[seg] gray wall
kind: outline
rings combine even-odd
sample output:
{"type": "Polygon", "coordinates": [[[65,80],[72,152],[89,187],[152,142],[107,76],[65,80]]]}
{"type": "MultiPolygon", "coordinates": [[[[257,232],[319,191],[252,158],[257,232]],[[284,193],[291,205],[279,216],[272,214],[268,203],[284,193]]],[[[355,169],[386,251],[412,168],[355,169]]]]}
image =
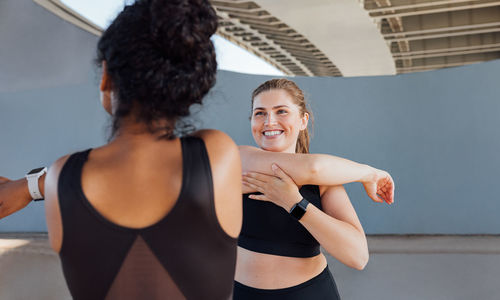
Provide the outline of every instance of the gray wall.
{"type": "MultiPolygon", "coordinates": [[[[315,123],[312,152],[334,154],[390,171],[396,183],[396,203],[391,206],[376,204],[366,196],[360,184],[351,184],[347,186],[349,194],[367,233],[376,234],[392,233],[397,234],[413,233],[430,234],[438,233],[449,234],[500,234],[500,219],[497,214],[500,209],[500,198],[496,188],[500,162],[498,155],[500,151],[500,60],[457,68],[395,76],[352,78],[298,78],[294,79],[305,92],[315,115],[315,123]]],[[[240,144],[252,143],[248,120],[251,90],[268,77],[220,72],[216,88],[207,104],[203,117],[205,126],[225,130],[240,144]]]]}
{"type": "MultiPolygon", "coordinates": [[[[447,234],[500,233],[500,219],[496,214],[500,208],[494,182],[500,169],[500,160],[496,157],[500,150],[500,109],[499,88],[500,60],[465,67],[397,76],[356,78],[294,78],[307,94],[316,119],[311,151],[342,156],[390,171],[396,182],[396,203],[391,206],[375,204],[364,193],[360,184],[347,184],[349,195],[368,234],[440,233],[447,234]]],[[[102,144],[105,140],[106,117],[99,105],[97,87],[97,77],[91,64],[97,38],[67,23],[27,0],[7,0],[0,3],[0,175],[17,178],[33,167],[48,164],[65,153],[102,144]]],[[[217,84],[208,97],[202,110],[195,108],[199,127],[223,129],[239,144],[252,144],[248,121],[251,90],[269,77],[219,71],[217,84]]],[[[45,231],[43,204],[35,203],[18,213],[0,221],[0,231],[45,231]]]]}
{"type": "MultiPolygon", "coordinates": [[[[18,179],[27,171],[37,166],[48,165],[63,154],[88,147],[96,146],[105,142],[106,117],[99,105],[98,80],[92,61],[94,57],[97,37],[86,32],[62,20],[30,0],[0,0],[0,175],[18,179]]],[[[0,221],[0,231],[46,231],[43,203],[32,203],[24,210],[0,221]]]]}

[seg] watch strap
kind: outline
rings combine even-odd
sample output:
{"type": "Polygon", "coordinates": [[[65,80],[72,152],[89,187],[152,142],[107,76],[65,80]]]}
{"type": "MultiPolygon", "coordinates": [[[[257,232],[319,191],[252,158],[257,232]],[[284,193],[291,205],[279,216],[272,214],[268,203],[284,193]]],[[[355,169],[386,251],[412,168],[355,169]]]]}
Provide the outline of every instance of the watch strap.
{"type": "Polygon", "coordinates": [[[33,174],[27,174],[26,177],[28,185],[28,189],[31,196],[34,201],[37,201],[45,199],[44,198],[39,189],[39,182],[38,182],[40,177],[47,172],[47,168],[46,167],[44,168],[38,172],[33,174]]]}

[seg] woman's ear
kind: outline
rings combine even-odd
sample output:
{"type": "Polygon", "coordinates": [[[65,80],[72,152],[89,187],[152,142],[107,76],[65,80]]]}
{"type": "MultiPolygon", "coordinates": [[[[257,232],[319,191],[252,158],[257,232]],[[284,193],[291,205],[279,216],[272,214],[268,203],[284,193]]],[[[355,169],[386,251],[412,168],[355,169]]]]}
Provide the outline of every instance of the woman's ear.
{"type": "Polygon", "coordinates": [[[107,71],[107,65],[106,61],[102,61],[102,75],[100,85],[100,90],[101,92],[110,91],[111,89],[111,81],[109,75],[107,71]]]}
{"type": "Polygon", "coordinates": [[[101,98],[101,104],[106,111],[107,112],[111,115],[112,115],[112,88],[111,81],[109,75],[107,71],[107,66],[106,61],[102,61],[102,74],[100,86],[101,98]]]}
{"type": "Polygon", "coordinates": [[[309,117],[309,115],[306,111],[303,116],[301,118],[301,126],[300,130],[305,130],[307,128],[309,117]]]}

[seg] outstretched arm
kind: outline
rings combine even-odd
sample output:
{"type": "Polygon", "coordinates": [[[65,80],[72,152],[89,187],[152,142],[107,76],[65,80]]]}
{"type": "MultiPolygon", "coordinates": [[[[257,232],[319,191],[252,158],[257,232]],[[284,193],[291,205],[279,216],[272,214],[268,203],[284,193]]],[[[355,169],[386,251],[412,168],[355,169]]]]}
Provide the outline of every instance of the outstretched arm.
{"type": "MultiPolygon", "coordinates": [[[[239,146],[243,173],[249,176],[253,176],[254,172],[272,175],[273,173],[271,166],[274,163],[280,166],[281,169],[292,178],[295,183],[300,186],[308,184],[323,185],[327,186],[344,184],[354,182],[361,182],[370,198],[377,202],[382,202],[393,203],[394,183],[390,175],[385,171],[377,169],[365,164],[362,164],[342,158],[325,154],[307,154],[285,153],[267,151],[250,146],[239,146]],[[377,194],[382,195],[381,199],[377,194]]],[[[246,188],[245,192],[250,192],[246,188]]]]}
{"type": "Polygon", "coordinates": [[[335,185],[361,181],[373,175],[375,169],[367,165],[358,163],[342,158],[325,154],[308,154],[286,153],[266,151],[252,146],[239,146],[242,163],[243,172],[257,172],[272,175],[271,165],[275,163],[280,166],[294,181],[298,185],[312,184],[321,185],[335,185]]]}
{"type": "MultiPolygon", "coordinates": [[[[16,180],[11,180],[4,177],[0,177],[0,219],[1,219],[15,212],[20,210],[25,207],[30,203],[32,199],[30,194],[28,188],[27,180],[24,178],[16,180]]],[[[44,186],[45,174],[39,178],[39,188],[42,195],[44,195],[44,186]]]]}

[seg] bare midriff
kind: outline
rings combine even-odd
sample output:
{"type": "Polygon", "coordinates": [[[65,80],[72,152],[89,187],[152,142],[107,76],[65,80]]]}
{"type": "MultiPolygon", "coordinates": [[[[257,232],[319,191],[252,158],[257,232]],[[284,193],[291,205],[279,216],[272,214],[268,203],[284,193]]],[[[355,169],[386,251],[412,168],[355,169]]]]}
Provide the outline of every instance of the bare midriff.
{"type": "Polygon", "coordinates": [[[265,289],[280,289],[295,286],[307,281],[321,273],[327,265],[326,257],[322,254],[318,254],[317,256],[306,258],[290,257],[260,253],[238,247],[235,280],[240,283],[254,288],[265,289]]]}

